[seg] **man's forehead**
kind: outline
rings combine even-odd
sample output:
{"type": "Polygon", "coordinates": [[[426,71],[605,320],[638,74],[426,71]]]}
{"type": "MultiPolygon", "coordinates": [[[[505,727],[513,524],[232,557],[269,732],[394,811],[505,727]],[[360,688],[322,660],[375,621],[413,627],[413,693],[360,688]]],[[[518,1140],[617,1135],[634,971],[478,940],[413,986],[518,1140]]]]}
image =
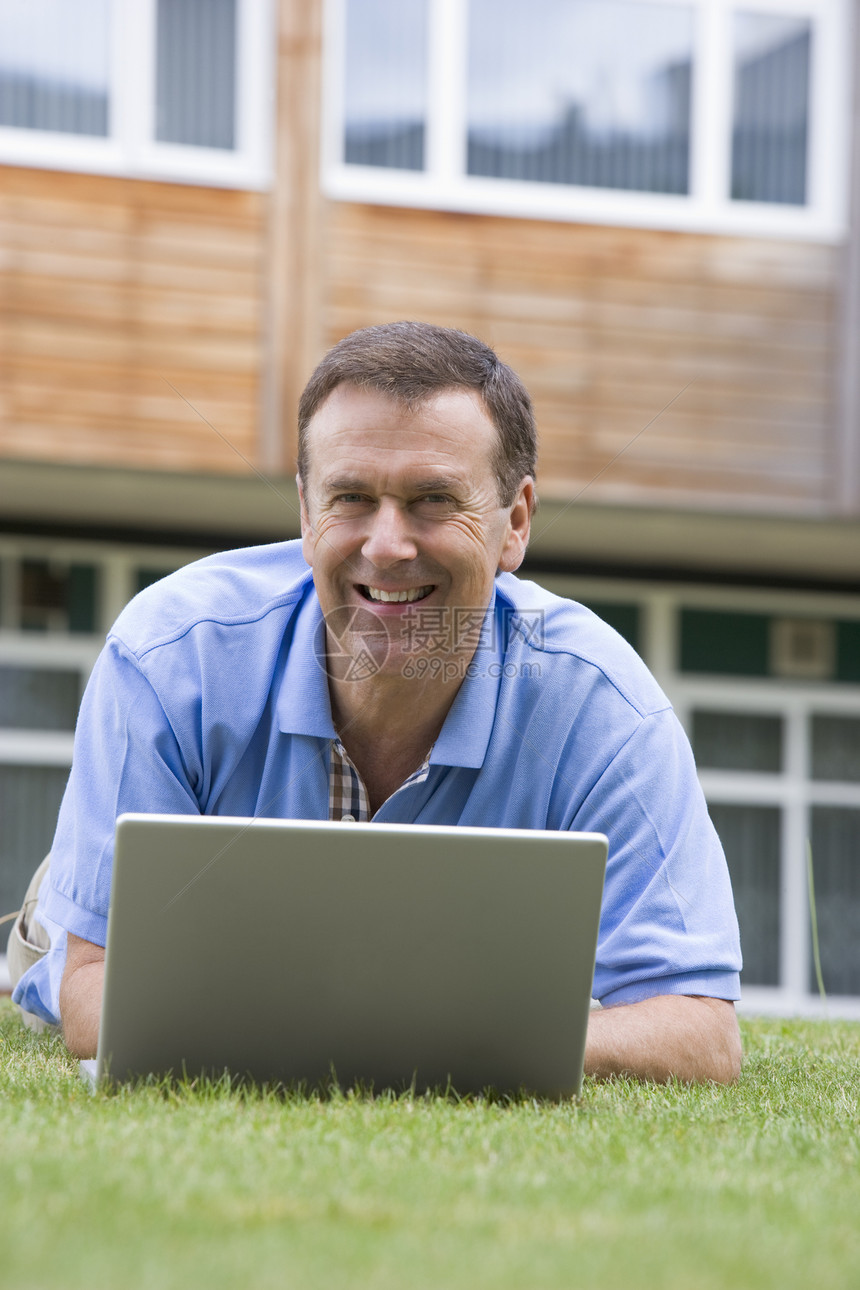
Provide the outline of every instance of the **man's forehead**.
{"type": "Polygon", "coordinates": [[[329,393],[316,410],[308,425],[309,430],[320,422],[362,420],[376,411],[383,410],[389,416],[393,415],[405,421],[420,417],[446,414],[447,418],[461,417],[466,418],[482,417],[492,423],[481,392],[468,386],[454,384],[429,391],[414,398],[375,385],[358,385],[351,382],[341,382],[329,393]]]}
{"type": "Polygon", "coordinates": [[[401,447],[404,455],[418,451],[441,459],[433,474],[460,473],[464,457],[474,459],[474,451],[486,445],[489,461],[496,445],[497,432],[479,392],[463,386],[445,387],[416,402],[407,401],[384,391],[343,383],[334,389],[317,411],[307,426],[306,439],[309,462],[319,456],[314,447],[321,440],[325,441],[324,459],[313,463],[324,467],[329,464],[328,454],[340,446],[356,455],[358,462],[364,449],[372,452],[374,442],[385,443],[386,451],[396,454],[401,447]]]}

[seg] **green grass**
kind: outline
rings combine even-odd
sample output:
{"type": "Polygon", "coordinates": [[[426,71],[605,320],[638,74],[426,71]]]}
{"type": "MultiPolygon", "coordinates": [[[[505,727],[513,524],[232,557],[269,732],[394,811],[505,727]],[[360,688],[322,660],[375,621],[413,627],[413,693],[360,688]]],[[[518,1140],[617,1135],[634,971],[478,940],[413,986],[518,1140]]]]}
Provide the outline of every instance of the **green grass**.
{"type": "Polygon", "coordinates": [[[210,1087],[142,1088],[92,1096],[58,1041],[35,1037],[21,1028],[7,1000],[0,1005],[0,1284],[42,1288],[162,1287],[424,1290],[593,1287],[677,1290],[729,1288],[837,1290],[860,1285],[860,1024],[767,1021],[744,1024],[746,1063],[741,1081],[733,1089],[586,1082],[581,1102],[564,1104],[336,1095],[327,1100],[210,1087]]]}

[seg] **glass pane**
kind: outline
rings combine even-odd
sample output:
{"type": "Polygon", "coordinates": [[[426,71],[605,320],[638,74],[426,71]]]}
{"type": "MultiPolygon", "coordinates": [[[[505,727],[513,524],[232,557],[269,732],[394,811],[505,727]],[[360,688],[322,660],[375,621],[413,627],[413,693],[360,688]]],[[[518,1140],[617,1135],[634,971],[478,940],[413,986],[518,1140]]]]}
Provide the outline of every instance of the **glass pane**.
{"type": "MultiPolygon", "coordinates": [[[[827,992],[833,994],[860,995],[860,809],[818,806],[812,809],[812,855],[819,941],[823,981],[827,992]]],[[[812,966],[809,988],[817,993],[817,983],[812,966]]]]}
{"type": "Polygon", "coordinates": [[[812,778],[819,781],[825,780],[860,783],[860,717],[844,717],[818,714],[812,717],[811,728],[811,750],[812,778]]]}
{"type": "Polygon", "coordinates": [[[98,588],[98,570],[93,565],[66,565],[53,561],[38,559],[23,559],[20,564],[18,624],[22,631],[92,633],[95,629],[98,588]]]}
{"type": "Polygon", "coordinates": [[[731,876],[739,924],[744,963],[742,982],[748,985],[779,985],[780,921],[779,895],[780,885],[780,812],[778,807],[709,803],[709,811],[724,848],[731,876]]]}
{"type": "Polygon", "coordinates": [[[689,6],[631,3],[619,0],[470,0],[468,173],[477,175],[628,190],[684,194],[688,192],[693,13],[689,6]]]}
{"type": "Polygon", "coordinates": [[[158,0],[157,14],[156,137],[158,141],[210,148],[233,149],[235,145],[236,0],[158,0]]]}
{"type": "Polygon", "coordinates": [[[109,85],[109,0],[4,0],[0,7],[0,125],[92,136],[108,135],[109,85]]]}
{"type": "Polygon", "coordinates": [[[779,716],[718,711],[695,710],[692,719],[692,744],[699,767],[708,768],[765,772],[779,772],[782,768],[783,721],[779,716]]]}
{"type": "Polygon", "coordinates": [[[0,727],[15,729],[44,730],[74,730],[81,694],[81,677],[77,671],[63,671],[4,665],[0,667],[0,727]]]}
{"type": "Polygon", "coordinates": [[[344,97],[345,119],[345,159],[347,163],[420,171],[424,166],[426,97],[427,0],[348,0],[344,97]]]}
{"type": "MultiPolygon", "coordinates": [[[[69,773],[68,767],[59,767],[0,765],[0,915],[10,913],[19,908],[33,873],[51,846],[60,804],[69,773]]],[[[5,950],[5,936],[1,946],[5,950]]],[[[8,924],[4,930],[8,935],[8,924]]]]}
{"type": "Polygon", "coordinates": [[[22,560],[20,566],[20,596],[19,613],[21,630],[28,631],[64,630],[67,624],[67,592],[65,572],[46,560],[22,560]]]}
{"type": "Polygon", "coordinates": [[[732,197],[736,199],[803,205],[806,200],[806,175],[811,27],[807,18],[770,14],[738,13],[734,23],[734,102],[732,156],[732,197]]]}

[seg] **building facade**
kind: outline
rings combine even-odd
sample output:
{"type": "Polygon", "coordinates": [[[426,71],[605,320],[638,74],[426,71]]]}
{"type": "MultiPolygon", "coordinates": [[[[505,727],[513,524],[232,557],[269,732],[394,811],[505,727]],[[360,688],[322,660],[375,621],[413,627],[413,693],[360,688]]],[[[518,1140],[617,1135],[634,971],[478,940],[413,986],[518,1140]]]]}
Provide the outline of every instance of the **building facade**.
{"type": "Polygon", "coordinates": [[[131,595],[164,572],[215,548],[296,535],[295,408],[302,385],[325,348],[355,327],[407,316],[464,328],[486,338],[523,376],[535,399],[541,437],[538,518],[524,574],[592,605],[636,645],[671,697],[692,738],[704,787],[732,869],[744,945],[746,1007],[818,1011],[860,1016],[860,309],[857,55],[860,5],[841,0],[405,0],[87,0],[73,7],[41,0],[0,33],[0,490],[0,913],[16,908],[30,869],[48,846],[68,767],[79,694],[111,620],[131,595]]]}

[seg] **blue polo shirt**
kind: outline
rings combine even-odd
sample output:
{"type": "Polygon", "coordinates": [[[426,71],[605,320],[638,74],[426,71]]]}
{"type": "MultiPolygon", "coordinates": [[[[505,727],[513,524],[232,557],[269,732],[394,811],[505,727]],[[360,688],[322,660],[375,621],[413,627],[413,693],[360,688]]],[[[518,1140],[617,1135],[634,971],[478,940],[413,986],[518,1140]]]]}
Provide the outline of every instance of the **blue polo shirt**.
{"type": "MultiPolygon", "coordinates": [[[[726,863],[705,807],[688,742],[663,693],[631,647],[587,609],[510,575],[499,575],[477,652],[434,746],[427,778],[398,790],[376,813],[375,821],[604,832],[610,844],[593,991],[604,1004],[631,1002],[664,992],[739,998],[740,945],[726,863]]],[[[76,730],[74,759],[36,917],[51,935],[53,949],[20,980],[14,997],[26,1010],[56,1022],[67,931],[102,945],[106,940],[115,820],[123,811],[319,819],[328,817],[330,747],[335,736],[322,657],[323,619],[311,576],[297,541],[218,554],[186,567],[136,597],[115,623],[86,690],[76,730]]]]}

